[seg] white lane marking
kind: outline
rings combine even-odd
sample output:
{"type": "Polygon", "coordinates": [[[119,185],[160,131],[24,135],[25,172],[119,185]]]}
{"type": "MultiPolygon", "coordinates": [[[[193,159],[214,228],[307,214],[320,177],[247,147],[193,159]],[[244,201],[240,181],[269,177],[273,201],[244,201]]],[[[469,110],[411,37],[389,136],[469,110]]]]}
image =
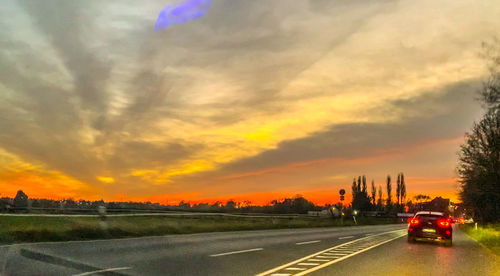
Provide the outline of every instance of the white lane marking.
{"type": "Polygon", "coordinates": [[[315,256],[315,258],[319,258],[328,259],[337,258],[334,256],[315,256]]]}
{"type": "Polygon", "coordinates": [[[339,240],[352,238],[355,236],[347,236],[343,237],[340,237],[338,238],[339,240]]]}
{"type": "Polygon", "coordinates": [[[319,240],[313,240],[315,241],[311,241],[299,242],[295,244],[297,245],[301,245],[308,244],[317,243],[321,241],[319,240]]]}
{"type": "Polygon", "coordinates": [[[210,255],[210,257],[216,257],[228,255],[244,253],[248,252],[259,251],[263,250],[263,248],[253,248],[255,249],[250,249],[238,251],[235,251],[222,253],[210,255]]]}
{"type": "Polygon", "coordinates": [[[340,253],[324,253],[321,255],[334,256],[343,256],[348,254],[340,253]]]}
{"type": "Polygon", "coordinates": [[[380,245],[387,243],[391,241],[402,237],[408,234],[405,234],[407,233],[404,234],[388,240],[386,240],[372,246],[349,255],[340,258],[335,260],[333,260],[311,268],[309,270],[303,271],[297,274],[294,275],[299,276],[305,275],[318,270],[325,267],[351,257],[364,252],[380,245]]]}
{"type": "Polygon", "coordinates": [[[271,276],[288,276],[292,274],[284,273],[273,273],[275,274],[271,274],[271,276]]]}
{"type": "Polygon", "coordinates": [[[372,236],[374,234],[369,233],[367,234],[364,235],[366,236],[372,236]]]}
{"type": "Polygon", "coordinates": [[[321,259],[310,259],[307,261],[314,261],[325,262],[329,260],[321,259]]]}
{"type": "Polygon", "coordinates": [[[307,269],[305,268],[299,268],[292,267],[284,269],[286,270],[297,271],[302,271],[307,269]]]}
{"type": "Polygon", "coordinates": [[[309,266],[316,266],[320,264],[318,263],[312,263],[306,262],[308,263],[299,263],[296,265],[309,266]]]}
{"type": "Polygon", "coordinates": [[[350,253],[356,251],[352,249],[347,250],[349,249],[344,249],[340,250],[333,250],[328,253],[350,253]]]}
{"type": "Polygon", "coordinates": [[[112,268],[100,270],[88,272],[83,273],[79,274],[75,274],[72,276],[82,276],[96,274],[106,272],[117,271],[122,270],[126,270],[133,269],[130,267],[120,267],[116,268],[112,268]]]}
{"type": "MultiPolygon", "coordinates": [[[[314,253],[297,260],[282,265],[278,267],[273,268],[261,273],[260,273],[255,276],[260,276],[269,275],[272,273],[288,267],[289,266],[294,265],[298,263],[319,255],[334,255],[326,252],[333,250],[337,248],[346,246],[354,243],[359,241],[368,239],[373,237],[364,237],[358,239],[347,242],[343,244],[332,247],[319,252],[314,253]]],[[[321,267],[324,267],[347,258],[355,255],[344,255],[344,256],[323,264],[321,267]]],[[[374,236],[379,236],[387,234],[396,232],[400,232],[402,230],[394,230],[390,231],[381,233],[373,235],[374,236]]],[[[360,253],[382,244],[380,243],[366,248],[359,252],[360,253]]],[[[306,271],[302,272],[301,276],[307,274],[309,270],[306,271]]],[[[399,238],[407,234],[406,233],[402,235],[395,238],[394,239],[399,238]]],[[[385,242],[393,241],[392,239],[385,242]]]]}

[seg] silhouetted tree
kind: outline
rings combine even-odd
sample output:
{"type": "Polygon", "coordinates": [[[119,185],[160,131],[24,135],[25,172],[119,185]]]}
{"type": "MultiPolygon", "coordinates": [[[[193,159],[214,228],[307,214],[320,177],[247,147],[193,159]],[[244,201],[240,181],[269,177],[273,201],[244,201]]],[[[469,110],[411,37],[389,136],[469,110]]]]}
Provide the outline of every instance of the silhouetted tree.
{"type": "Polygon", "coordinates": [[[417,194],[419,195],[414,196],[414,198],[418,203],[422,203],[422,201],[426,200],[430,200],[430,196],[422,194],[417,194]]]}
{"type": "Polygon", "coordinates": [[[352,189],[353,187],[353,198],[352,205],[353,209],[354,209],[362,211],[367,211],[371,209],[371,200],[367,192],[366,177],[364,176],[360,176],[358,177],[358,181],[357,185],[354,177],[352,189]]]}
{"type": "Polygon", "coordinates": [[[378,195],[377,208],[380,210],[382,210],[383,204],[383,192],[382,187],[380,184],[378,190],[378,195]]]}
{"type": "Polygon", "coordinates": [[[406,205],[406,185],[404,175],[405,174],[401,173],[401,196],[402,200],[401,200],[403,205],[406,205]]]}
{"type": "Polygon", "coordinates": [[[398,174],[397,177],[397,186],[396,188],[397,206],[399,209],[400,203],[401,187],[401,183],[400,174],[398,174]]]}
{"type": "Polygon", "coordinates": [[[24,209],[28,207],[28,196],[21,190],[19,190],[16,195],[16,196],[13,201],[13,204],[15,208],[19,208],[24,209]]]}
{"type": "Polygon", "coordinates": [[[460,179],[460,196],[465,205],[474,210],[475,218],[484,222],[491,222],[500,219],[500,112],[494,111],[489,111],[479,123],[474,124],[472,131],[466,134],[465,142],[461,147],[459,159],[458,172],[460,179]]]}
{"type": "Polygon", "coordinates": [[[279,213],[296,213],[303,214],[313,210],[317,209],[315,205],[300,195],[296,195],[293,199],[289,198],[286,198],[282,200],[274,200],[271,202],[274,212],[279,213]]]}
{"type": "Polygon", "coordinates": [[[366,177],[364,174],[362,177],[362,191],[361,191],[362,193],[367,194],[367,188],[366,177]]]}
{"type": "Polygon", "coordinates": [[[356,178],[354,178],[353,181],[351,189],[352,191],[352,204],[350,204],[354,207],[352,208],[356,208],[355,204],[357,204],[358,187],[356,183],[356,178]]]}
{"type": "Polygon", "coordinates": [[[232,200],[228,200],[225,205],[224,210],[227,212],[234,212],[236,208],[237,204],[232,200]]]}
{"type": "Polygon", "coordinates": [[[371,183],[371,195],[372,203],[375,208],[376,205],[376,188],[374,182],[374,180],[372,180],[371,183]]]}
{"type": "Polygon", "coordinates": [[[181,200],[178,205],[178,208],[182,210],[189,210],[191,207],[190,203],[185,202],[182,200],[181,200]]]}
{"type": "Polygon", "coordinates": [[[389,211],[390,210],[392,205],[392,190],[391,177],[389,174],[387,177],[386,190],[387,192],[386,207],[389,211]]]}
{"type": "Polygon", "coordinates": [[[473,214],[475,219],[486,223],[500,220],[500,40],[495,38],[493,41],[483,43],[484,55],[487,59],[487,63],[490,74],[487,80],[483,83],[483,87],[480,93],[483,107],[486,109],[486,113],[480,121],[474,124],[471,132],[466,133],[464,144],[461,145],[457,169],[460,179],[460,197],[467,209],[473,210],[473,214]]]}

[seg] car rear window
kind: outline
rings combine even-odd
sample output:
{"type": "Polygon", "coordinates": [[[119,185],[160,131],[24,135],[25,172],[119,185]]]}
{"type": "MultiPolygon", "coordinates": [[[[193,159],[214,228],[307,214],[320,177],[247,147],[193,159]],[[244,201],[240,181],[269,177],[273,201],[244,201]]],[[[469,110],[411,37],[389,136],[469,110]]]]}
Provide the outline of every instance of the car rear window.
{"type": "Polygon", "coordinates": [[[434,221],[443,218],[443,216],[430,214],[420,214],[415,217],[423,221],[434,221]]]}

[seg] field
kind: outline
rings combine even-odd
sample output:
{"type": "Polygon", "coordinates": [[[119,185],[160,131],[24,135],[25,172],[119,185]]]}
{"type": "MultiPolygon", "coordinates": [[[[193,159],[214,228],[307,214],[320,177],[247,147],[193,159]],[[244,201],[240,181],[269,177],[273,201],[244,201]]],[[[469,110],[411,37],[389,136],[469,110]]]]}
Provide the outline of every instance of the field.
{"type": "MultiPolygon", "coordinates": [[[[207,232],[291,228],[324,227],[340,226],[340,220],[336,219],[300,216],[301,217],[255,217],[215,215],[210,216],[202,215],[178,216],[145,216],[141,215],[135,216],[108,216],[107,221],[107,229],[101,229],[99,217],[54,216],[50,217],[38,216],[0,216],[0,243],[6,244],[10,243],[27,242],[79,240],[133,237],[207,232]]],[[[397,223],[397,218],[358,218],[358,225],[397,223]]],[[[355,225],[353,221],[346,219],[343,225],[348,226],[355,225]]]]}
{"type": "Polygon", "coordinates": [[[461,229],[465,231],[472,238],[491,250],[494,253],[500,257],[500,223],[495,224],[491,224],[484,226],[479,226],[475,231],[474,224],[470,224],[460,225],[461,229]]]}

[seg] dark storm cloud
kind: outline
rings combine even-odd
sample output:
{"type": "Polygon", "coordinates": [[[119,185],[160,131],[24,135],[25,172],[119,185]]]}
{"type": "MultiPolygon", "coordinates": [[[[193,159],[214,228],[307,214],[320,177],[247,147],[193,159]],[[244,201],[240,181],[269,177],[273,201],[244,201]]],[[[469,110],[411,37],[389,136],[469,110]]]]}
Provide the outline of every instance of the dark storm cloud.
{"type": "Polygon", "coordinates": [[[446,87],[438,93],[429,92],[419,96],[407,99],[401,99],[390,102],[383,108],[388,115],[396,113],[400,115],[400,119],[396,122],[380,123],[354,123],[333,125],[322,131],[314,133],[307,137],[300,139],[280,142],[276,149],[263,152],[256,156],[236,161],[227,165],[220,169],[219,173],[237,173],[255,171],[287,164],[327,158],[353,159],[363,157],[368,157],[395,148],[403,146],[411,147],[412,144],[459,137],[463,135],[464,131],[481,112],[479,104],[473,101],[481,84],[479,81],[472,81],[459,83],[446,87]]]}

